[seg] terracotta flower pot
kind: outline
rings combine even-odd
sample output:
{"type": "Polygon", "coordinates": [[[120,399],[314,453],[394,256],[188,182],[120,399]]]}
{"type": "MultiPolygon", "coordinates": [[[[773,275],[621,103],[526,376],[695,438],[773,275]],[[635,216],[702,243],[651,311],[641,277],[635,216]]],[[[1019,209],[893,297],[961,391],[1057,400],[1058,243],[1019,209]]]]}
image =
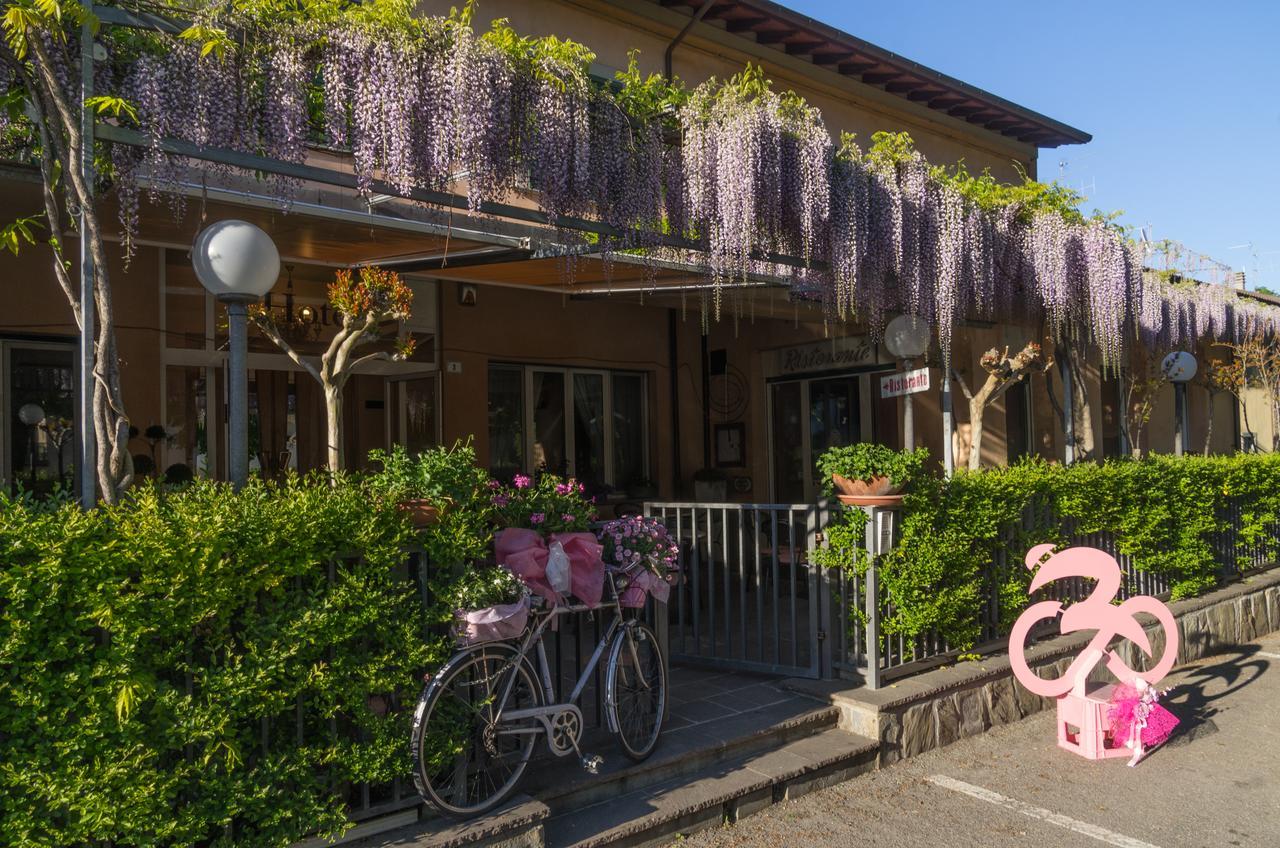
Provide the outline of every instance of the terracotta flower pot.
{"type": "Polygon", "coordinates": [[[881,476],[865,480],[851,480],[833,472],[832,479],[838,493],[838,500],[844,504],[860,506],[899,506],[903,501],[902,486],[896,485],[887,477],[881,476]]]}
{"type": "Polygon", "coordinates": [[[397,504],[397,508],[408,515],[414,527],[421,529],[438,523],[440,515],[440,508],[436,503],[428,499],[415,498],[402,501],[397,504]]]}

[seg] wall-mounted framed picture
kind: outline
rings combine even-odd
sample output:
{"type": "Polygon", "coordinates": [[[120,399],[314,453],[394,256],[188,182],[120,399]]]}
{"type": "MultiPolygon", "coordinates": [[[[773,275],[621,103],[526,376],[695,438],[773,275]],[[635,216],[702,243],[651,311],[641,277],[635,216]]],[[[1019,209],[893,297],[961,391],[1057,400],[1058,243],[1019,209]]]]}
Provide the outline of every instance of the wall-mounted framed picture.
{"type": "Polygon", "coordinates": [[[740,423],[730,423],[728,424],[717,424],[714,431],[715,463],[717,467],[745,467],[746,461],[745,424],[740,423]]]}

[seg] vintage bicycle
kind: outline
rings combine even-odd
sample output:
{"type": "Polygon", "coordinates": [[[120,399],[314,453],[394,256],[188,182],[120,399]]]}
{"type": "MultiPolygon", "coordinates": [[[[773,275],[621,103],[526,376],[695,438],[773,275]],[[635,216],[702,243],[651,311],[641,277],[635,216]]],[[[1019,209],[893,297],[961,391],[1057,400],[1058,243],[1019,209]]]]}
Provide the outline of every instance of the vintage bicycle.
{"type": "Polygon", "coordinates": [[[526,770],[538,738],[543,736],[550,752],[560,758],[574,753],[585,770],[595,773],[603,762],[601,757],[581,752],[580,745],[585,724],[578,703],[600,660],[607,655],[604,670],[604,711],[609,731],[616,735],[625,755],[638,762],[648,757],[657,745],[667,704],[667,670],[656,633],[638,619],[625,616],[619,598],[628,581],[624,574],[610,570],[606,575],[609,601],[593,609],[581,604],[547,605],[535,596],[525,632],[517,639],[482,643],[459,649],[427,683],[414,714],[412,740],[415,785],[423,798],[445,815],[462,818],[476,816],[495,807],[511,794],[526,770]],[[566,701],[557,697],[543,636],[557,618],[590,611],[612,615],[610,621],[566,701]]]}

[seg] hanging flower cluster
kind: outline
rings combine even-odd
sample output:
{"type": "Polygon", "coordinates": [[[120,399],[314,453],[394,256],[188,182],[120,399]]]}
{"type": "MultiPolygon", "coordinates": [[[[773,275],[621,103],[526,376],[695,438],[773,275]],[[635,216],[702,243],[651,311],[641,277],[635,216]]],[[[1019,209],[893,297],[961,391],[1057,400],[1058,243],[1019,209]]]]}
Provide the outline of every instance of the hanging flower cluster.
{"type": "MultiPolygon", "coordinates": [[[[120,70],[120,93],[137,107],[139,127],[154,139],[173,138],[300,163],[318,143],[347,152],[363,192],[383,182],[399,193],[450,190],[465,195],[473,212],[520,195],[533,197],[552,223],[571,230],[582,217],[605,225],[596,250],[652,249],[675,238],[697,253],[713,286],[711,309],[720,317],[721,291],[760,273],[791,275],[794,297],[819,299],[833,319],[862,321],[875,337],[893,313],[918,314],[934,324],[945,361],[956,324],[965,319],[1044,320],[1055,336],[1094,343],[1107,367],[1122,362],[1125,339],[1135,332],[1146,344],[1170,348],[1209,335],[1230,340],[1280,328],[1280,310],[1242,299],[1218,286],[1180,287],[1143,273],[1144,256],[1113,227],[1081,217],[1051,186],[1012,187],[1008,198],[990,203],[990,177],[961,180],[926,163],[905,135],[878,134],[867,152],[845,137],[836,146],[818,111],[793,93],[778,94],[757,67],[724,81],[711,80],[688,92],[631,68],[603,86],[588,75],[593,54],[573,42],[520,37],[502,21],[481,36],[472,31],[468,12],[446,18],[407,18],[403,25],[373,22],[358,9],[334,21],[261,27],[225,50],[202,50],[198,41],[166,41],[165,49],[133,55],[120,70]]],[[[165,153],[157,143],[142,151],[114,150],[126,241],[136,226],[138,185],[163,193],[194,164],[165,153]]],[[[297,186],[276,179],[275,189],[286,198],[297,186]]]]}

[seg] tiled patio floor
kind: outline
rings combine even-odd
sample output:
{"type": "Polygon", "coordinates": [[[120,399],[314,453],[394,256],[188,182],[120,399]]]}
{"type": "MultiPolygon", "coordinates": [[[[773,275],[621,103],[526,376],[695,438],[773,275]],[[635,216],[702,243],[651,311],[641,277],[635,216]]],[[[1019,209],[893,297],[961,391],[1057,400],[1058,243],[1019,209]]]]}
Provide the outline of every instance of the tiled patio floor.
{"type": "Polygon", "coordinates": [[[794,706],[798,712],[812,710],[818,705],[814,700],[780,689],[775,678],[740,672],[721,672],[685,666],[673,666],[670,675],[670,707],[664,733],[673,733],[768,707],[775,708],[769,711],[769,716],[776,716],[777,708],[789,705],[794,706]]]}

